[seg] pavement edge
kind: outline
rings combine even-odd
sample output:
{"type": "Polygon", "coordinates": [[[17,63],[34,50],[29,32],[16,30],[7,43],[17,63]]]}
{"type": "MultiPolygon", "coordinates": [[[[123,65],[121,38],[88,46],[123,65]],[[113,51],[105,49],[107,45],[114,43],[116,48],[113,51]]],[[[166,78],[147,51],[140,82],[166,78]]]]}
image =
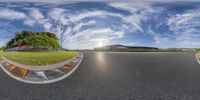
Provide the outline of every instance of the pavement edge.
{"type": "Polygon", "coordinates": [[[197,61],[200,65],[200,60],[198,56],[198,52],[196,55],[195,53],[195,56],[197,60],[197,61]]]}
{"type": "Polygon", "coordinates": [[[60,77],[56,79],[39,82],[36,82],[24,80],[18,77],[13,75],[6,70],[3,66],[0,66],[3,71],[5,72],[11,77],[17,80],[25,83],[36,84],[44,84],[53,83],[61,80],[69,76],[78,68],[81,63],[83,59],[83,57],[84,57],[82,52],[80,52],[81,56],[81,58],[77,65],[69,72],[61,77],[60,77]]]}

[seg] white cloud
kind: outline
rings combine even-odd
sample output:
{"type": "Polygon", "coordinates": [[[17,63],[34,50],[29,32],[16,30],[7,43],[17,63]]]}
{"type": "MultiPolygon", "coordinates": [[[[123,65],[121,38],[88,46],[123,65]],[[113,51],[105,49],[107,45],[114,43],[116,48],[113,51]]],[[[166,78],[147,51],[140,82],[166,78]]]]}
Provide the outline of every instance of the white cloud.
{"type": "Polygon", "coordinates": [[[0,48],[3,46],[5,46],[6,42],[10,40],[4,38],[0,38],[0,48]]]}
{"type": "Polygon", "coordinates": [[[50,11],[48,14],[48,16],[51,16],[49,17],[56,21],[60,19],[59,18],[63,17],[64,15],[65,9],[61,8],[54,8],[51,10],[50,11]]]}
{"type": "Polygon", "coordinates": [[[129,29],[129,31],[133,32],[137,31],[144,32],[144,31],[141,26],[141,18],[144,16],[140,16],[140,17],[137,15],[131,15],[133,16],[128,16],[123,18],[123,21],[126,23],[130,24],[131,26],[129,29]]]}
{"type": "Polygon", "coordinates": [[[167,19],[167,23],[168,25],[170,30],[175,34],[176,38],[177,46],[179,47],[183,47],[187,46],[188,47],[200,47],[200,38],[199,40],[200,36],[200,29],[199,31],[200,23],[200,14],[196,12],[199,12],[200,10],[200,9],[195,9],[197,10],[190,10],[183,12],[185,13],[179,14],[178,14],[170,16],[168,20],[167,19]]]}
{"type": "MultiPolygon", "coordinates": [[[[66,25],[67,27],[64,31],[66,47],[69,48],[76,48],[79,42],[82,44],[83,43],[87,41],[88,46],[83,47],[86,48],[93,48],[95,45],[100,44],[102,45],[109,44],[112,40],[122,38],[126,32],[144,32],[143,28],[140,26],[142,26],[142,22],[147,20],[149,16],[148,15],[156,12],[153,8],[144,6],[139,7],[141,6],[136,7],[126,3],[126,5],[119,5],[122,7],[116,7],[111,4],[111,6],[121,9],[129,10],[132,13],[129,15],[124,15],[120,13],[109,12],[104,10],[95,10],[89,11],[91,10],[80,12],[77,14],[66,13],[66,10],[58,8],[54,9],[52,9],[49,13],[49,15],[56,15],[54,16],[50,16],[51,19],[61,21],[65,27],[66,25]],[[107,19],[108,17],[112,17],[122,19],[118,21],[122,22],[121,23],[121,25],[117,26],[114,29],[110,27],[112,26],[112,25],[105,27],[106,25],[104,27],[100,27],[88,29],[83,29],[84,26],[96,25],[97,26],[102,22],[98,22],[94,21],[96,19],[92,19],[92,21],[84,22],[83,20],[87,18],[102,18],[102,21],[107,19]],[[124,7],[130,7],[128,8],[122,8],[124,7]],[[89,42],[93,42],[89,44],[89,42]]],[[[53,28],[52,30],[57,33],[57,36],[60,37],[61,30],[61,26],[57,24],[57,28],[53,28]]],[[[79,46],[78,46],[78,48],[84,48],[79,46]]]]}
{"type": "MultiPolygon", "coordinates": [[[[58,23],[62,22],[65,28],[64,31],[65,40],[66,44],[66,47],[71,48],[72,48],[72,44],[74,44],[73,48],[74,48],[79,44],[75,44],[81,42],[82,40],[82,43],[87,41],[90,42],[100,44],[106,44],[110,43],[113,39],[123,38],[124,34],[127,32],[144,32],[143,28],[142,27],[142,22],[147,20],[149,16],[148,15],[156,12],[153,8],[139,5],[133,5],[126,3],[122,4],[116,3],[111,3],[110,7],[111,6],[120,9],[122,9],[130,11],[132,13],[129,15],[124,15],[120,13],[109,12],[104,10],[86,10],[82,12],[71,14],[73,13],[67,13],[68,11],[67,9],[59,8],[54,8],[48,11],[48,18],[50,18],[49,20],[45,19],[41,12],[37,10],[33,11],[32,14],[33,18],[40,24],[42,24],[44,28],[56,33],[58,37],[62,37],[60,36],[61,31],[61,27],[58,23]],[[118,21],[122,24],[114,27],[116,28],[111,28],[112,25],[105,27],[106,25],[103,27],[98,27],[89,29],[85,29],[82,27],[87,26],[92,26],[90,25],[98,26],[101,22],[96,22],[95,19],[98,18],[102,18],[102,21],[103,21],[109,18],[108,17],[112,18],[112,17],[121,19],[118,21]],[[48,24],[43,24],[47,22],[57,22],[58,24],[57,26],[53,28],[53,26],[49,24],[49,28],[48,26],[47,28],[48,24]],[[88,22],[82,21],[87,18],[92,18],[88,22]],[[37,16],[33,16],[36,14],[37,12],[37,16]],[[47,20],[45,22],[41,20],[47,20]]],[[[84,48],[92,47],[96,46],[91,44],[89,45],[91,46],[87,46],[84,48]]],[[[80,47],[79,45],[78,48],[80,47]]]]}
{"type": "MultiPolygon", "coordinates": [[[[56,17],[50,17],[55,20],[60,20],[63,24],[65,27],[67,24],[67,27],[64,32],[66,47],[69,48],[78,48],[76,47],[80,41],[82,43],[83,43],[87,41],[88,46],[85,46],[84,48],[92,48],[96,46],[94,45],[100,44],[104,45],[110,42],[110,40],[114,39],[115,38],[122,38],[124,33],[123,29],[120,30],[122,31],[116,31],[110,28],[111,27],[99,28],[95,29],[91,28],[87,29],[83,28],[85,26],[98,25],[95,19],[92,19],[88,21],[83,21],[83,19],[88,18],[95,18],[99,17],[104,18],[103,20],[107,18],[107,16],[117,17],[119,18],[123,18],[124,16],[120,14],[109,12],[101,10],[97,10],[93,11],[85,11],[78,14],[72,14],[56,13],[58,14],[60,18],[56,17]],[[93,42],[92,43],[89,45],[89,42],[93,42]],[[92,44],[93,43],[93,46],[92,44]],[[71,45],[72,44],[74,45],[71,45]]],[[[62,37],[60,36],[61,30],[61,26],[59,25],[58,24],[56,30],[54,27],[54,32],[56,32],[58,37],[62,37]]],[[[55,14],[55,8],[53,12],[52,10],[49,14],[55,14]]],[[[83,48],[79,46],[77,47],[79,48],[83,48]]],[[[59,11],[62,12],[64,11],[59,11]]]]}
{"type": "Polygon", "coordinates": [[[4,8],[6,9],[0,9],[0,18],[2,18],[10,20],[22,20],[26,26],[27,25],[33,27],[36,22],[36,21],[41,22],[41,19],[45,17],[39,12],[37,11],[39,10],[33,10],[31,13],[31,18],[28,16],[23,12],[17,11],[12,9],[8,9],[4,8]]]}
{"type": "Polygon", "coordinates": [[[188,29],[183,32],[176,37],[177,41],[177,45],[180,47],[186,47],[184,46],[191,47],[198,47],[199,49],[200,45],[200,31],[197,29],[191,28],[189,29],[188,29]]]}
{"type": "Polygon", "coordinates": [[[31,11],[30,14],[35,20],[39,21],[44,18],[44,15],[38,10],[40,9],[34,8],[30,8],[31,11]]]}
{"type": "Polygon", "coordinates": [[[24,13],[10,9],[0,9],[0,18],[9,19],[11,20],[16,19],[22,19],[26,18],[26,15],[24,13]]]}
{"type": "Polygon", "coordinates": [[[47,22],[45,23],[44,24],[44,29],[49,30],[51,29],[52,25],[51,23],[47,22]]]}
{"type": "Polygon", "coordinates": [[[29,18],[28,17],[25,21],[24,19],[24,24],[28,25],[33,27],[35,23],[35,21],[29,18]]]}
{"type": "Polygon", "coordinates": [[[3,41],[1,42],[0,43],[0,47],[5,46],[5,42],[3,41]]]}
{"type": "Polygon", "coordinates": [[[78,33],[72,37],[70,38],[75,39],[73,38],[77,39],[78,37],[82,37],[87,39],[88,40],[98,38],[107,38],[111,39],[115,38],[122,37],[123,34],[122,34],[118,32],[116,32],[112,30],[109,28],[106,28],[102,29],[89,29],[82,31],[78,33]]]}
{"type": "MultiPolygon", "coordinates": [[[[122,0],[124,1],[120,0],[95,0],[97,2],[126,2],[133,3],[137,2],[142,3],[147,3],[158,2],[162,2],[166,3],[167,2],[175,2],[179,1],[184,2],[182,1],[193,2],[199,2],[199,0],[188,0],[190,1],[186,0],[175,0],[171,1],[165,0],[122,0]]],[[[35,4],[35,2],[50,3],[67,3],[80,2],[89,1],[94,2],[94,0],[73,0],[74,1],[70,0],[27,0],[29,1],[26,0],[0,0],[0,2],[16,2],[17,1],[17,2],[21,1],[26,2],[34,2],[35,4]]]]}
{"type": "Polygon", "coordinates": [[[200,10],[200,9],[196,9],[198,10],[191,10],[184,12],[186,13],[181,14],[177,14],[173,16],[172,16],[168,19],[167,23],[170,27],[170,30],[175,31],[180,31],[186,29],[200,26],[200,19],[199,21],[200,17],[200,14],[196,12],[199,12],[200,10]]]}
{"type": "MultiPolygon", "coordinates": [[[[98,10],[94,11],[88,11],[82,12],[78,14],[71,15],[67,15],[67,18],[62,17],[60,20],[61,20],[61,23],[62,21],[64,25],[67,25],[78,22],[86,18],[93,17],[102,17],[104,18],[108,16],[116,17],[122,19],[123,23],[125,24],[129,24],[129,30],[127,31],[135,32],[137,31],[144,32],[141,26],[141,22],[147,20],[147,13],[146,15],[144,14],[132,14],[128,16],[123,15],[118,13],[109,12],[101,10],[98,10]]],[[[152,12],[154,11],[149,11],[149,13],[152,12]]]]}
{"type": "Polygon", "coordinates": [[[89,11],[81,12],[80,14],[70,15],[66,16],[69,18],[67,19],[61,19],[61,21],[62,21],[64,25],[77,22],[83,19],[90,17],[99,17],[114,16],[120,17],[123,15],[119,14],[118,14],[110,12],[98,10],[96,11],[89,11]]]}
{"type": "MultiPolygon", "coordinates": [[[[96,46],[106,45],[114,42],[111,41],[122,39],[126,34],[131,33],[139,33],[143,34],[147,32],[151,35],[154,40],[156,46],[162,47],[165,46],[171,46],[180,47],[188,45],[195,47],[199,46],[199,31],[196,27],[200,27],[200,14],[196,13],[200,11],[199,9],[186,11],[185,13],[173,15],[172,14],[166,23],[170,27],[171,33],[175,39],[173,40],[165,33],[156,33],[156,31],[150,28],[146,31],[143,27],[144,25],[146,29],[146,24],[152,24],[147,21],[163,10],[162,8],[156,8],[148,4],[140,3],[129,3],[125,2],[121,3],[117,2],[110,2],[109,6],[119,9],[125,10],[129,12],[129,14],[124,14],[120,12],[116,12],[105,10],[91,9],[87,9],[79,11],[72,12],[68,9],[62,8],[55,8],[44,10],[48,12],[43,12],[42,13],[43,9],[37,8],[27,8],[29,12],[26,16],[26,14],[12,9],[0,10],[0,18],[11,19],[18,19],[22,20],[25,24],[33,27],[37,25],[44,29],[44,31],[50,31],[56,33],[57,37],[61,37],[61,27],[60,23],[62,22],[64,26],[63,32],[64,30],[65,47],[70,48],[92,48],[96,46]]],[[[135,41],[132,42],[134,46],[135,41]]],[[[163,25],[162,21],[160,25],[163,25]]],[[[57,5],[53,7],[58,7],[57,5]]]]}
{"type": "Polygon", "coordinates": [[[143,3],[144,4],[138,3],[134,4],[128,3],[126,2],[127,3],[122,2],[124,3],[120,3],[116,2],[117,3],[110,3],[110,6],[115,8],[129,11],[131,14],[131,15],[123,17],[124,22],[127,23],[131,24],[133,26],[129,29],[132,29],[129,31],[134,31],[132,32],[139,30],[137,31],[143,32],[144,32],[144,31],[141,26],[142,26],[141,23],[142,21],[146,21],[151,17],[148,15],[153,14],[160,12],[163,9],[156,9],[150,6],[143,3]]]}
{"type": "Polygon", "coordinates": [[[43,25],[42,26],[46,31],[50,31],[51,27],[52,27],[52,23],[50,23],[50,20],[46,18],[45,17],[39,9],[35,8],[30,8],[30,15],[39,25],[43,25]]]}
{"type": "Polygon", "coordinates": [[[91,44],[90,45],[83,47],[82,46],[82,50],[84,48],[90,48],[90,49],[95,47],[99,45],[103,45],[102,46],[110,43],[111,40],[119,38],[122,38],[124,34],[124,32],[118,31],[114,31],[109,28],[105,28],[101,29],[89,29],[81,31],[72,36],[68,37],[68,40],[65,41],[66,45],[70,48],[77,48],[76,46],[79,44],[76,43],[81,43],[80,45],[82,45],[82,44],[87,42],[87,44],[91,44]],[[70,44],[75,44],[73,45],[70,44]]]}
{"type": "MultiPolygon", "coordinates": [[[[66,37],[73,34],[73,33],[77,33],[78,35],[78,32],[85,26],[89,26],[97,24],[95,23],[97,22],[93,20],[89,20],[91,21],[85,22],[75,23],[77,24],[73,26],[69,26],[63,29],[62,31],[64,31],[64,37],[66,37]]],[[[53,28],[51,31],[55,33],[57,33],[55,34],[59,37],[61,37],[61,27],[64,27],[59,24],[55,27],[57,28],[53,28]]]]}
{"type": "Polygon", "coordinates": [[[83,22],[79,23],[75,26],[74,26],[72,31],[75,32],[79,31],[83,26],[86,26],[95,25],[97,22],[93,20],[92,20],[88,22],[83,22]]]}
{"type": "MultiPolygon", "coordinates": [[[[111,6],[116,8],[121,9],[127,10],[131,12],[130,15],[125,15],[119,12],[112,12],[104,10],[92,9],[94,10],[85,10],[81,12],[77,13],[68,13],[68,9],[61,8],[57,8],[47,9],[48,12],[40,12],[43,10],[39,8],[25,8],[28,12],[27,17],[24,13],[24,18],[22,13],[19,12],[14,14],[19,14],[18,19],[22,19],[24,23],[25,24],[33,27],[37,25],[44,29],[44,31],[50,31],[56,33],[57,37],[61,37],[61,27],[60,22],[62,22],[64,26],[64,38],[66,43],[65,47],[73,48],[78,48],[79,48],[78,43],[82,43],[87,42],[85,45],[89,44],[87,45],[89,46],[81,47],[82,48],[92,48],[96,46],[94,45],[105,45],[111,43],[113,40],[123,38],[125,33],[127,32],[131,32],[133,33],[138,32],[136,33],[141,32],[143,33],[144,31],[142,27],[142,22],[147,20],[148,18],[148,14],[153,13],[154,13],[154,9],[150,7],[135,5],[134,3],[133,5],[126,3],[120,4],[122,3],[111,3],[110,7],[111,6]],[[119,25],[115,25],[115,23],[108,23],[107,19],[108,20],[112,20],[112,18],[116,18],[119,19],[118,22],[119,25]],[[101,20],[96,20],[96,19],[100,19],[101,20]],[[72,46],[74,43],[73,47],[72,46]]],[[[12,15],[8,15],[6,16],[10,16],[12,15]]]]}
{"type": "Polygon", "coordinates": [[[175,45],[173,44],[175,44],[173,40],[169,39],[168,37],[164,35],[160,35],[160,33],[157,33],[153,31],[151,27],[148,27],[147,33],[151,35],[153,38],[155,46],[164,48],[167,47],[175,47],[175,45]]]}

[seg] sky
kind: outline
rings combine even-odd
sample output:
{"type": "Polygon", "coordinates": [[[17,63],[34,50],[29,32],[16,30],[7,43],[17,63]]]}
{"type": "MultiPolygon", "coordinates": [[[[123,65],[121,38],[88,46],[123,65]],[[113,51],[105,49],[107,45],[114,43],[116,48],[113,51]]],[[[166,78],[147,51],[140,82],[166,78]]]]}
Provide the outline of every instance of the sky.
{"type": "Polygon", "coordinates": [[[25,0],[15,1],[17,0],[0,0],[0,47],[5,46],[8,41],[14,37],[16,32],[19,32],[24,30],[37,31],[45,31],[52,32],[57,35],[60,42],[61,40],[61,33],[63,33],[63,47],[70,49],[91,49],[95,47],[99,47],[107,45],[116,44],[121,44],[131,46],[146,46],[164,48],[200,48],[200,2],[193,0],[189,2],[185,1],[178,0],[169,2],[163,2],[163,0],[150,0],[152,1],[144,0],[140,1],[132,0],[128,0],[122,1],[118,0],[114,0],[106,1],[108,0],[103,0],[96,2],[80,0],[72,2],[69,1],[59,0],[55,3],[54,0],[30,0],[29,2],[25,2],[25,0]]]}

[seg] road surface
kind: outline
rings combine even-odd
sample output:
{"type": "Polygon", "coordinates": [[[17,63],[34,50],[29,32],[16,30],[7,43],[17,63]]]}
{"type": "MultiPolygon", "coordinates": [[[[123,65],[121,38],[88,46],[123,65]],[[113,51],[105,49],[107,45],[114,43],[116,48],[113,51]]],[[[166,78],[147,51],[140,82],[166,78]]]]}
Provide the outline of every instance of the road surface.
{"type": "Polygon", "coordinates": [[[194,53],[174,53],[152,54],[118,54],[97,52],[85,51],[84,54],[84,58],[78,69],[70,76],[61,81],[55,83],[40,85],[36,85],[24,83],[11,78],[0,69],[0,100],[200,100],[200,66],[195,58],[194,53]]]}

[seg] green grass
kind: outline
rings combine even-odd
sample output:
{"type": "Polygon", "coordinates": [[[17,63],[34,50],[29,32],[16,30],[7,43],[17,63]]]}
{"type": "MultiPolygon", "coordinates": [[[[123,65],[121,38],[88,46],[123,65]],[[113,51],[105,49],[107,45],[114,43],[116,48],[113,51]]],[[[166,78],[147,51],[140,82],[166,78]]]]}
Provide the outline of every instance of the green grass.
{"type": "Polygon", "coordinates": [[[200,49],[197,49],[196,52],[200,53],[200,49]]]}
{"type": "Polygon", "coordinates": [[[0,50],[0,57],[4,57],[8,59],[19,63],[31,65],[43,65],[52,64],[64,61],[69,59],[73,57],[77,54],[77,52],[67,51],[50,52],[1,52],[0,50]]]}

